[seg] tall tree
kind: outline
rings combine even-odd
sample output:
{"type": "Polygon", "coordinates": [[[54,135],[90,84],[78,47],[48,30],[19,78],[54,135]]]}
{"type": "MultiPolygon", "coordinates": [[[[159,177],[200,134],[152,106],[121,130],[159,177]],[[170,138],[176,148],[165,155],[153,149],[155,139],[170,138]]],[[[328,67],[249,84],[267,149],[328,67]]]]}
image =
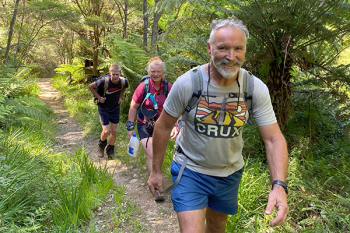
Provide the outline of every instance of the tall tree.
{"type": "Polygon", "coordinates": [[[92,69],[93,75],[98,76],[99,74],[98,70],[99,60],[99,50],[101,47],[101,39],[105,34],[108,27],[108,23],[114,22],[115,15],[112,10],[115,6],[108,1],[104,0],[73,0],[73,2],[79,10],[82,17],[82,19],[78,24],[72,25],[72,29],[76,31],[81,37],[89,40],[89,45],[92,53],[93,67],[92,69]]]}
{"type": "Polygon", "coordinates": [[[148,15],[146,14],[147,12],[147,0],[143,0],[143,49],[146,53],[147,51],[147,46],[148,30],[148,15]]]}
{"type": "Polygon", "coordinates": [[[23,31],[24,37],[21,45],[22,50],[18,59],[23,61],[30,60],[30,55],[33,50],[35,50],[35,46],[41,44],[37,42],[39,42],[46,38],[42,33],[47,33],[46,29],[51,29],[51,27],[54,32],[55,23],[59,22],[63,22],[67,23],[74,20],[75,14],[73,14],[71,9],[70,9],[65,5],[59,3],[59,2],[51,0],[45,0],[41,1],[27,1],[24,13],[25,15],[23,31]]]}
{"type": "Polygon", "coordinates": [[[126,0],[124,0],[124,7],[123,4],[122,5],[121,1],[115,0],[116,5],[118,6],[120,18],[121,18],[123,26],[123,38],[126,39],[127,39],[127,31],[128,13],[128,1],[126,0]]]}
{"type": "Polygon", "coordinates": [[[158,23],[161,17],[162,13],[162,11],[158,8],[157,10],[158,4],[161,0],[155,0],[155,5],[153,6],[157,9],[154,11],[153,20],[152,30],[151,41],[151,54],[152,56],[156,55],[157,51],[156,50],[156,43],[159,31],[158,28],[158,23]]]}
{"type": "Polygon", "coordinates": [[[19,2],[19,0],[16,0],[15,5],[13,16],[11,21],[9,30],[8,39],[5,55],[5,57],[3,63],[6,64],[7,62],[8,57],[11,45],[12,38],[13,34],[13,30],[15,22],[17,15],[18,8],[19,2]]]}
{"type": "Polygon", "coordinates": [[[15,67],[17,67],[16,64],[17,55],[20,47],[21,37],[22,30],[24,19],[25,11],[24,13],[25,9],[25,0],[23,0],[23,10],[22,15],[21,22],[18,34],[18,42],[17,40],[16,50],[14,56],[14,61],[13,63],[15,67]]]}

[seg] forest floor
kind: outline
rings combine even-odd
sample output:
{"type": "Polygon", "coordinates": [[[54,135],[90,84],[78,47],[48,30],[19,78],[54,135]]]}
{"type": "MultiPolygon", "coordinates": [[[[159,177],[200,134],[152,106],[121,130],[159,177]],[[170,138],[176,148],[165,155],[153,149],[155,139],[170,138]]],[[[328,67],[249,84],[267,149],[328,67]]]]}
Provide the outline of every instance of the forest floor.
{"type": "MultiPolygon", "coordinates": [[[[67,154],[74,153],[75,149],[84,145],[90,159],[95,165],[104,167],[106,164],[109,171],[113,172],[113,180],[117,185],[126,187],[124,195],[134,204],[139,211],[133,212],[128,222],[134,221],[139,222],[139,229],[143,228],[145,232],[164,233],[172,233],[179,232],[178,224],[176,214],[173,210],[170,194],[165,196],[165,202],[159,203],[155,202],[153,197],[149,191],[147,185],[148,173],[137,168],[123,164],[120,160],[108,160],[105,155],[104,159],[99,159],[96,154],[97,148],[98,138],[83,137],[83,129],[78,124],[76,120],[70,117],[68,112],[64,106],[64,99],[61,98],[59,92],[54,90],[50,79],[42,79],[37,83],[41,89],[39,98],[45,102],[52,108],[55,113],[55,117],[59,125],[59,129],[56,137],[57,141],[53,148],[55,152],[63,152],[67,154]]],[[[142,232],[126,222],[116,226],[112,223],[110,214],[115,207],[115,203],[113,194],[109,195],[100,208],[95,211],[95,216],[91,221],[96,222],[94,232],[142,232]]]]}

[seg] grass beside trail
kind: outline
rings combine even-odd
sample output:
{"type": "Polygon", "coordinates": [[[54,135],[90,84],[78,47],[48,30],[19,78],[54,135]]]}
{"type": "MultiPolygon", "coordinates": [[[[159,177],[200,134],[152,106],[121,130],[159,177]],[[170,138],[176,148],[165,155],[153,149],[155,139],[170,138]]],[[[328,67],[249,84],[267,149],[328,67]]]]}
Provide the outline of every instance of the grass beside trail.
{"type": "MultiPolygon", "coordinates": [[[[269,174],[264,147],[258,133],[257,126],[245,126],[244,131],[245,148],[243,152],[246,163],[238,195],[239,206],[238,214],[229,217],[226,232],[346,232],[350,232],[350,198],[349,194],[350,180],[350,163],[349,154],[350,146],[340,141],[332,144],[325,143],[310,151],[308,158],[303,157],[305,150],[305,138],[300,135],[296,135],[300,138],[300,146],[294,146],[290,151],[288,179],[289,187],[288,201],[290,210],[287,220],[282,226],[273,228],[269,227],[269,223],[276,215],[276,211],[269,216],[264,214],[267,203],[270,183],[269,174]]],[[[66,100],[65,104],[71,115],[75,117],[85,129],[85,134],[95,138],[99,138],[101,127],[98,120],[97,107],[92,100],[92,95],[85,84],[78,84],[68,85],[65,77],[56,76],[54,80],[54,86],[59,89],[66,100]]],[[[121,161],[126,164],[141,168],[146,170],[144,151],[140,148],[138,158],[133,158],[125,154],[128,141],[125,125],[127,114],[122,112],[117,134],[116,147],[121,161]]],[[[163,174],[170,176],[169,170],[172,159],[174,141],[170,141],[164,160],[163,169],[163,174]]]]}
{"type": "Polygon", "coordinates": [[[22,84],[26,91],[26,97],[19,95],[11,100],[14,104],[19,103],[11,116],[10,112],[7,119],[0,119],[0,232],[98,232],[94,223],[87,224],[94,215],[94,211],[103,203],[107,196],[112,196],[114,201],[110,204],[116,208],[106,215],[111,217],[110,224],[117,227],[123,224],[134,225],[138,232],[143,231],[138,226],[138,222],[131,222],[130,215],[138,209],[124,196],[125,188],[116,186],[112,179],[112,174],[108,173],[106,168],[98,168],[90,161],[84,147],[76,148],[74,154],[58,153],[52,149],[55,142],[55,136],[58,126],[53,111],[42,102],[36,98],[39,90],[37,84],[31,83],[26,86],[22,84]],[[127,208],[122,210],[120,206],[127,208]],[[26,107],[22,103],[27,103],[26,107]]]}

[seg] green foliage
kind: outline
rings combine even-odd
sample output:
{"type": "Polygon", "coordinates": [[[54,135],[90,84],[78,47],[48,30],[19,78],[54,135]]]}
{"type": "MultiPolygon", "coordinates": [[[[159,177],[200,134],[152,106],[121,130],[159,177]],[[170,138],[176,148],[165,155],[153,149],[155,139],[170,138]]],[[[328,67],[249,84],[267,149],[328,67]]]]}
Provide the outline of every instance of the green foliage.
{"type": "MultiPolygon", "coordinates": [[[[31,219],[31,216],[35,216],[35,210],[39,208],[45,208],[48,196],[50,196],[50,193],[42,192],[43,190],[47,190],[49,180],[46,175],[49,168],[47,159],[42,157],[42,153],[37,153],[34,158],[25,147],[18,142],[24,135],[19,130],[0,140],[1,146],[1,153],[5,159],[0,163],[0,180],[1,178],[0,198],[1,202],[0,207],[2,215],[3,231],[7,232],[15,226],[29,226],[27,222],[27,218],[31,219]]],[[[39,224],[38,219],[33,219],[32,226],[36,226],[39,224]]],[[[43,146],[36,143],[36,147],[40,150],[43,151],[43,146]]],[[[45,214],[49,214],[46,208],[45,214]]]]}
{"type": "Polygon", "coordinates": [[[0,75],[1,73],[0,82],[0,92],[2,97],[15,97],[21,94],[23,90],[24,86],[22,82],[21,84],[20,76],[16,76],[15,74],[15,70],[11,67],[10,66],[0,65],[0,75]]]}
{"type": "Polygon", "coordinates": [[[288,142],[292,145],[298,145],[298,143],[302,137],[308,136],[311,145],[315,145],[316,147],[335,142],[338,140],[346,140],[347,138],[346,132],[349,119],[345,114],[339,115],[339,111],[344,110],[339,108],[338,98],[337,94],[333,95],[327,92],[307,91],[301,91],[293,93],[293,106],[294,110],[292,115],[290,117],[290,122],[287,128],[288,136],[288,142]]]}
{"type": "Polygon", "coordinates": [[[2,75],[0,79],[0,130],[13,124],[26,125],[26,123],[35,121],[39,123],[47,119],[46,117],[47,109],[44,103],[31,95],[38,95],[38,88],[36,84],[34,86],[32,78],[31,71],[34,66],[24,67],[17,72],[9,66],[0,66],[0,71],[2,75]]]}
{"type": "Polygon", "coordinates": [[[106,38],[104,41],[106,45],[110,51],[110,54],[113,59],[112,61],[115,63],[122,61],[124,66],[130,69],[134,72],[143,76],[143,75],[147,73],[146,69],[147,63],[149,59],[148,55],[136,44],[132,41],[133,37],[131,35],[127,41],[119,37],[118,35],[111,33],[106,38]]]}
{"type": "Polygon", "coordinates": [[[73,83],[81,81],[84,79],[85,79],[84,70],[84,65],[82,60],[78,59],[74,59],[73,63],[71,64],[62,64],[58,66],[59,67],[54,70],[60,74],[65,75],[69,75],[69,77],[73,83]]]}
{"type": "MultiPolygon", "coordinates": [[[[291,152],[290,169],[291,196],[289,194],[290,207],[291,211],[290,215],[292,222],[296,222],[296,229],[300,230],[313,229],[317,232],[346,232],[350,229],[349,214],[349,197],[348,193],[350,185],[349,172],[349,158],[348,154],[349,146],[347,145],[344,149],[332,154],[328,154],[325,150],[320,151],[324,158],[313,161],[306,161],[302,159],[303,149],[296,148],[291,152]]],[[[340,146],[340,141],[338,147],[340,146]]]]}
{"type": "Polygon", "coordinates": [[[253,126],[252,126],[248,124],[243,127],[242,135],[244,140],[243,155],[250,158],[255,159],[259,158],[261,161],[265,161],[266,163],[266,153],[264,144],[260,135],[259,132],[256,122],[255,121],[253,126]]]}

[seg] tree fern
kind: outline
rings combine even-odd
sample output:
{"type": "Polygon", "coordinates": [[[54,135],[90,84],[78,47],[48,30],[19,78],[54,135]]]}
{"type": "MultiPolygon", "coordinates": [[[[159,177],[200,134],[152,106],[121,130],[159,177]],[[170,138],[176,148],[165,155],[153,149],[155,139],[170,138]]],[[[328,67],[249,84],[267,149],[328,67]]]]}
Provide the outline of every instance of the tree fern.
{"type": "Polygon", "coordinates": [[[105,41],[106,44],[114,61],[118,62],[121,61],[125,67],[127,67],[136,73],[142,75],[146,74],[146,68],[149,58],[148,54],[147,54],[142,50],[141,46],[139,46],[128,39],[128,40],[121,39],[118,35],[114,34],[109,34],[105,41]]]}

